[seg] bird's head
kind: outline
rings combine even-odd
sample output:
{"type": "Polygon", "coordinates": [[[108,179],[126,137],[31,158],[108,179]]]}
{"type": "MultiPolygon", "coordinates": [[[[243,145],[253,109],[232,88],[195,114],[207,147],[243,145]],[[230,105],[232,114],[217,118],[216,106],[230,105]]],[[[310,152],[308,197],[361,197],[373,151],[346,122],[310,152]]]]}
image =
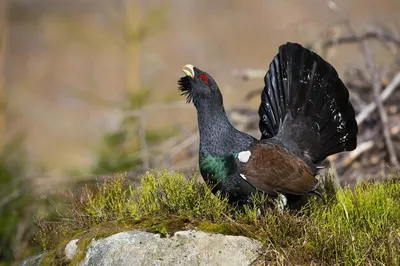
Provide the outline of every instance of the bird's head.
{"type": "Polygon", "coordinates": [[[188,64],[183,67],[182,71],[186,74],[184,77],[180,78],[178,82],[180,91],[182,92],[181,96],[182,95],[186,96],[188,103],[193,102],[196,107],[202,102],[207,101],[208,103],[223,104],[222,100],[222,96],[217,84],[211,76],[207,73],[189,64],[188,64]]]}

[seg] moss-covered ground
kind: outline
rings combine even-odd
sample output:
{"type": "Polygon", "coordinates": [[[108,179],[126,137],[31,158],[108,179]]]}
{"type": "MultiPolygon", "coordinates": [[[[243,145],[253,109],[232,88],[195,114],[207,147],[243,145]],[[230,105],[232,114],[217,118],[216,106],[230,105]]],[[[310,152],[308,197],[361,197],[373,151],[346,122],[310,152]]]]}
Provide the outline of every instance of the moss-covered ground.
{"type": "Polygon", "coordinates": [[[219,195],[214,195],[206,185],[193,177],[186,177],[180,173],[167,171],[152,171],[144,175],[140,187],[135,187],[122,175],[115,175],[91,188],[87,188],[64,195],[63,200],[53,204],[56,211],[52,217],[38,219],[37,223],[40,229],[35,238],[47,252],[42,261],[43,265],[65,264],[64,247],[72,239],[78,239],[79,251],[72,264],[83,259],[85,250],[91,239],[105,237],[121,231],[140,229],[167,235],[179,230],[194,229],[217,233],[248,236],[264,243],[264,252],[259,261],[275,265],[400,265],[400,185],[396,175],[384,182],[363,182],[352,188],[344,188],[334,189],[333,178],[328,174],[324,179],[325,192],[322,199],[312,198],[302,210],[294,212],[287,210],[281,212],[276,209],[264,208],[267,198],[256,194],[254,204],[239,208],[230,205],[227,200],[219,195]],[[265,209],[260,215],[258,209],[265,209]]]}

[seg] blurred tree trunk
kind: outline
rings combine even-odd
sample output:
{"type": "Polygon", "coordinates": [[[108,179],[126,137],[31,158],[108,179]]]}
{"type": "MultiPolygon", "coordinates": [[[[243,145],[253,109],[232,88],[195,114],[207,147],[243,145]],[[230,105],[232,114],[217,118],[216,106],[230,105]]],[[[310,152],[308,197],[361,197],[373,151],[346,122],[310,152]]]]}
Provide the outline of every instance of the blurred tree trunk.
{"type": "Polygon", "coordinates": [[[125,56],[126,64],[126,90],[127,94],[131,95],[138,91],[140,87],[140,56],[139,25],[139,13],[137,0],[125,0],[125,28],[126,52],[125,56]]]}
{"type": "Polygon", "coordinates": [[[3,150],[3,147],[5,139],[5,81],[5,60],[6,38],[8,11],[8,0],[2,0],[0,3],[0,151],[3,150]]]}

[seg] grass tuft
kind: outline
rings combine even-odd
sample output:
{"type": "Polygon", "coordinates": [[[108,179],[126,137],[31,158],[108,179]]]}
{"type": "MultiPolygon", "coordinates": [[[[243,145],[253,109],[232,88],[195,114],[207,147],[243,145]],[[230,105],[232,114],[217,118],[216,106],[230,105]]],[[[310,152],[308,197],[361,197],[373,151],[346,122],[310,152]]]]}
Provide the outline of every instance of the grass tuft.
{"type": "Polygon", "coordinates": [[[178,172],[160,171],[151,171],[142,176],[141,187],[135,187],[122,175],[116,175],[98,184],[94,189],[87,187],[81,191],[64,195],[64,204],[58,205],[54,217],[38,220],[39,231],[36,235],[36,239],[44,249],[50,251],[46,257],[49,262],[51,258],[62,260],[62,249],[70,239],[79,238],[83,248],[94,237],[103,237],[119,231],[142,229],[159,233],[164,236],[185,229],[197,229],[210,232],[245,236],[260,240],[264,245],[264,252],[260,259],[268,264],[277,265],[302,265],[306,264],[325,265],[400,265],[400,183],[394,179],[381,183],[369,182],[360,183],[354,188],[335,188],[332,176],[328,174],[324,180],[325,193],[322,199],[313,199],[300,211],[295,213],[287,211],[280,212],[276,209],[267,209],[260,214],[259,209],[263,209],[269,199],[263,195],[256,193],[254,203],[239,209],[232,206],[220,195],[213,195],[208,187],[193,176],[188,178],[178,172]]]}

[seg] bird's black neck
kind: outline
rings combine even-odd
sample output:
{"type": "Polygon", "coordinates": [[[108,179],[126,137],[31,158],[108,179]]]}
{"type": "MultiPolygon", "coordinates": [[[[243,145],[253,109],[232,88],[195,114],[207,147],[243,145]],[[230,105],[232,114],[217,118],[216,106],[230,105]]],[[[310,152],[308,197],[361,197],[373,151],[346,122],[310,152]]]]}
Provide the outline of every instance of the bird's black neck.
{"type": "Polygon", "coordinates": [[[240,131],[233,127],[229,120],[222,104],[217,104],[210,101],[201,101],[196,104],[200,137],[200,153],[218,156],[222,156],[248,148],[253,141],[252,137],[240,131]]]}

